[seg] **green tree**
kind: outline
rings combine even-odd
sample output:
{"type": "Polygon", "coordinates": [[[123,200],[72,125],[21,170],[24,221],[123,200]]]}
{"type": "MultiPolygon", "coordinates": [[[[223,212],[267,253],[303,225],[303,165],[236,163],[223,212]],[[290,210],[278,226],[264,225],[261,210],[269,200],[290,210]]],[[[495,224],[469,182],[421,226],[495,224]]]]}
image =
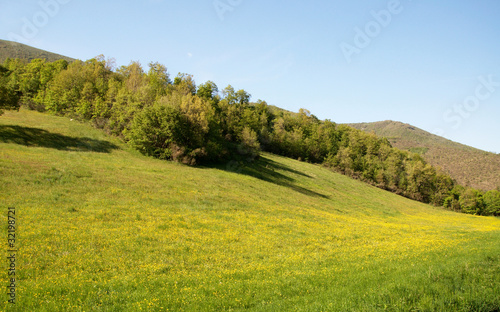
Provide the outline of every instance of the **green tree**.
{"type": "Polygon", "coordinates": [[[42,59],[34,59],[24,67],[24,71],[21,75],[20,80],[20,90],[22,94],[22,102],[28,102],[34,98],[41,87],[41,74],[42,70],[45,66],[46,62],[42,59]]]}
{"type": "Polygon", "coordinates": [[[8,58],[4,62],[3,67],[8,70],[8,77],[7,88],[12,90],[17,93],[21,93],[20,89],[20,85],[21,77],[25,70],[26,64],[25,60],[8,58]]]}
{"type": "Polygon", "coordinates": [[[122,66],[118,71],[124,78],[125,86],[130,90],[134,92],[137,91],[145,85],[147,84],[146,75],[140,63],[138,62],[132,62],[127,66],[122,66]]]}
{"type": "Polygon", "coordinates": [[[192,75],[191,75],[184,73],[178,73],[177,77],[174,78],[174,84],[175,88],[180,94],[185,95],[195,95],[196,93],[196,85],[192,75]]]}
{"type": "Polygon", "coordinates": [[[227,104],[228,105],[233,105],[238,102],[236,101],[238,100],[234,88],[230,85],[229,85],[224,89],[222,91],[223,99],[227,104]]]}
{"type": "Polygon", "coordinates": [[[163,65],[157,62],[152,62],[149,64],[148,81],[149,85],[150,85],[156,99],[166,95],[169,87],[172,83],[169,76],[166,66],[163,65]]]}
{"type": "Polygon", "coordinates": [[[50,63],[44,63],[44,66],[40,68],[39,77],[39,84],[38,90],[29,98],[24,96],[24,103],[29,109],[36,110],[41,112],[45,111],[45,98],[47,91],[55,77],[62,71],[67,69],[69,63],[65,60],[60,60],[50,63]]]}
{"type": "Polygon", "coordinates": [[[15,109],[19,109],[19,104],[20,94],[13,89],[13,84],[10,84],[9,81],[10,71],[6,68],[0,65],[0,115],[2,114],[4,109],[10,110],[15,109]]]}
{"type": "Polygon", "coordinates": [[[461,212],[462,210],[460,199],[462,194],[466,191],[464,187],[459,185],[455,185],[449,193],[447,197],[445,199],[443,205],[444,207],[457,212],[461,212]]]}
{"type": "Polygon", "coordinates": [[[135,116],[130,130],[126,132],[126,137],[129,141],[130,145],[140,151],[141,153],[161,159],[169,160],[174,158],[174,154],[180,147],[184,145],[183,140],[184,131],[189,129],[187,120],[182,114],[179,109],[173,106],[160,105],[156,105],[151,107],[147,107],[135,116]]]}
{"type": "Polygon", "coordinates": [[[446,199],[455,186],[455,183],[450,176],[438,170],[434,178],[435,191],[434,191],[431,202],[436,206],[443,206],[446,199]]]}
{"type": "Polygon", "coordinates": [[[460,204],[461,208],[464,213],[479,215],[483,214],[485,206],[485,202],[484,201],[482,192],[478,190],[470,188],[468,188],[460,195],[460,204]]]}
{"type": "Polygon", "coordinates": [[[197,91],[197,95],[202,98],[207,100],[211,100],[215,99],[218,93],[218,89],[217,85],[213,82],[212,81],[208,81],[199,86],[197,91]]]}
{"type": "Polygon", "coordinates": [[[236,99],[236,102],[240,104],[241,105],[248,105],[250,100],[251,96],[249,93],[242,89],[241,89],[237,91],[235,95],[236,99]]]}
{"type": "Polygon", "coordinates": [[[500,191],[496,190],[489,190],[484,196],[485,211],[484,212],[485,215],[489,215],[500,216],[500,191]]]}
{"type": "Polygon", "coordinates": [[[92,119],[96,117],[104,117],[109,115],[109,107],[105,105],[108,86],[108,82],[112,74],[103,57],[99,57],[83,62],[77,60],[68,65],[67,69],[62,71],[55,76],[44,93],[44,97],[43,101],[47,110],[57,114],[69,114],[76,117],[84,119],[92,119]]]}

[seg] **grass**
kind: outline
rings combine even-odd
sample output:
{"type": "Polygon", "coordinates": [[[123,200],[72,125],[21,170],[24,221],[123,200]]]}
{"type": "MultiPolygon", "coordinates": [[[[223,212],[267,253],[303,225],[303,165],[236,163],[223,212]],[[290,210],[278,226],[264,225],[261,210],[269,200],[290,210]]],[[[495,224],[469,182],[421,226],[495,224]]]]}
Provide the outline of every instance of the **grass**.
{"type": "MultiPolygon", "coordinates": [[[[477,217],[449,212],[400,197],[313,165],[267,154],[252,164],[231,164],[227,166],[196,168],[148,158],[128,149],[122,142],[84,124],[64,118],[22,110],[18,112],[6,112],[0,119],[0,201],[4,216],[9,206],[16,207],[18,221],[17,303],[8,305],[6,294],[1,301],[0,310],[37,311],[387,311],[500,311],[500,222],[498,218],[477,217]]],[[[7,286],[7,265],[5,261],[5,268],[0,270],[1,281],[7,286]]],[[[7,224],[4,220],[2,233],[7,243],[7,224]]]]}

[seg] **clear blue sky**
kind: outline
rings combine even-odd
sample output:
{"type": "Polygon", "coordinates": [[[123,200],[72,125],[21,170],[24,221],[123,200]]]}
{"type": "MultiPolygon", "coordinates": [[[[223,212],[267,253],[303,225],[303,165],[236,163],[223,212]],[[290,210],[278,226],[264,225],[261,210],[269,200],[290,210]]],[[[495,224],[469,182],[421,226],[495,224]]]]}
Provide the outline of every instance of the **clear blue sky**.
{"type": "Polygon", "coordinates": [[[437,132],[450,139],[489,151],[500,153],[500,0],[403,0],[345,1],[185,0],[178,1],[156,0],[135,1],[77,0],[3,0],[0,4],[0,38],[17,40],[39,48],[85,60],[101,54],[115,58],[118,65],[127,65],[131,60],[139,61],[146,69],[149,62],[157,61],[167,66],[172,77],[181,72],[192,74],[198,84],[212,79],[221,89],[230,84],[237,89],[244,89],[252,94],[252,100],[262,99],[273,105],[294,111],[305,107],[318,117],[340,123],[377,121],[390,119],[409,123],[431,132],[437,132]]]}

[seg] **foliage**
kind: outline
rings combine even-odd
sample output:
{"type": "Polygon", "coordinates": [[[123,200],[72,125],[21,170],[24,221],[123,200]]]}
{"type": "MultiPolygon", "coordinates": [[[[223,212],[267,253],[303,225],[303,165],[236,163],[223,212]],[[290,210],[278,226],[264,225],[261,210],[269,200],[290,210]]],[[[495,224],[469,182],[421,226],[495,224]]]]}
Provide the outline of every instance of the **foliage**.
{"type": "Polygon", "coordinates": [[[6,67],[0,66],[0,114],[2,114],[4,109],[10,110],[19,108],[19,92],[12,86],[11,73],[6,67]]]}
{"type": "Polygon", "coordinates": [[[2,68],[3,85],[0,95],[15,102],[15,96],[19,96],[23,105],[32,109],[45,110],[53,114],[91,121],[94,125],[122,138],[142,153],[158,158],[196,165],[234,161],[253,161],[257,159],[261,150],[309,162],[322,164],[338,172],[412,199],[471,214],[488,215],[498,215],[498,202],[496,193],[460,187],[450,176],[428,163],[422,155],[393,148],[389,140],[343,125],[338,125],[328,120],[322,121],[305,109],[300,109],[298,114],[272,108],[264,101],[250,102],[251,95],[243,89],[237,91],[230,85],[220,91],[215,82],[209,81],[197,86],[192,75],[180,73],[171,81],[166,67],[158,63],[150,63],[147,73],[137,61],[113,71],[114,65],[100,56],[84,62],[76,61],[69,64],[65,61],[49,63],[43,60],[36,59],[26,64],[17,60],[8,60],[2,68]]]}
{"type": "Polygon", "coordinates": [[[144,154],[161,159],[172,159],[173,151],[182,145],[183,131],[189,131],[188,123],[179,110],[171,106],[162,106],[158,105],[151,107],[147,107],[139,113],[135,115],[130,131],[128,131],[126,136],[132,146],[144,154]]]}
{"type": "Polygon", "coordinates": [[[489,215],[500,216],[500,191],[498,190],[491,190],[487,192],[486,192],[483,197],[485,209],[484,213],[485,215],[489,215]]]}

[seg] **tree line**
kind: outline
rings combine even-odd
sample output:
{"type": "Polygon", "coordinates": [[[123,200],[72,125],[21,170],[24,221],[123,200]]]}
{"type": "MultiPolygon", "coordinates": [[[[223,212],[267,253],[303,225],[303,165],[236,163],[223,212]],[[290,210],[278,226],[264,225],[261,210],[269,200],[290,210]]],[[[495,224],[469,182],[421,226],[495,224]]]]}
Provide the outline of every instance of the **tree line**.
{"type": "Polygon", "coordinates": [[[338,125],[329,120],[320,120],[305,109],[292,113],[269,105],[264,101],[250,102],[251,95],[243,89],[236,90],[230,85],[221,90],[211,80],[197,86],[192,75],[180,73],[172,80],[165,66],[158,63],[150,63],[146,71],[137,61],[116,69],[113,62],[101,56],[85,61],[76,60],[70,63],[62,59],[51,63],[37,58],[28,63],[20,59],[7,59],[0,68],[0,109],[17,109],[22,105],[31,109],[88,121],[95,126],[121,138],[143,154],[166,160],[172,160],[191,165],[196,165],[234,161],[251,161],[257,158],[261,150],[309,162],[322,164],[338,172],[412,199],[461,212],[480,215],[500,215],[500,189],[486,192],[458,185],[450,176],[430,165],[420,155],[393,148],[388,140],[344,125],[338,125]]]}

